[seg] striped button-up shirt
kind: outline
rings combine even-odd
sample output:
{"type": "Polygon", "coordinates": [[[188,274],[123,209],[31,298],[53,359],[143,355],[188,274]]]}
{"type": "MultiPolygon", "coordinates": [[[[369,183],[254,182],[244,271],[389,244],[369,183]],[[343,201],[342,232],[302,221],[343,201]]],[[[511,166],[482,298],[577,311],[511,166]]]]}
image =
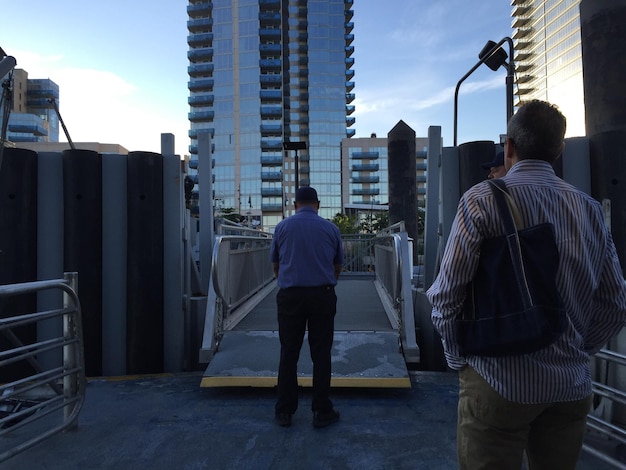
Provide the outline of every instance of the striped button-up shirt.
{"type": "Polygon", "coordinates": [[[503,179],[520,210],[525,227],[549,222],[553,224],[560,256],[557,286],[566,307],[569,322],[565,333],[552,345],[531,354],[501,357],[460,356],[455,337],[455,320],[462,308],[467,285],[472,279],[477,267],[481,241],[504,233],[492,193],[486,181],[471,188],[462,196],[444,253],[439,274],[426,293],[432,305],[432,321],[442,337],[446,359],[450,368],[459,369],[470,364],[502,397],[518,403],[545,403],[571,401],[584,398],[591,393],[589,355],[595,353],[620,331],[626,321],[626,286],[612,237],[604,221],[600,203],[556,176],[550,164],[539,160],[522,160],[515,164],[503,179]]]}

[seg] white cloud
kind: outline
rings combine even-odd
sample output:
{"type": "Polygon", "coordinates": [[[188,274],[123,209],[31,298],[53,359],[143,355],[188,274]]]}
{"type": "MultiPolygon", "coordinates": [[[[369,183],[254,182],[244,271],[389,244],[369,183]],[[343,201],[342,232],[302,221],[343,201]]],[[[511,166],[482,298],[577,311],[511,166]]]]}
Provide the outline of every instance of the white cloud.
{"type": "MultiPolygon", "coordinates": [[[[188,123],[186,114],[174,115],[167,110],[159,109],[159,97],[143,96],[141,88],[113,72],[86,68],[81,68],[69,66],[62,55],[43,56],[27,51],[11,51],[18,61],[17,67],[27,71],[29,78],[49,78],[60,86],[59,110],[72,140],[76,142],[94,142],[119,144],[131,151],[147,151],[160,152],[160,135],[165,132],[174,133],[176,137],[176,152],[183,155],[188,153],[188,123]]],[[[61,129],[59,140],[66,141],[65,135],[61,129]]]]}

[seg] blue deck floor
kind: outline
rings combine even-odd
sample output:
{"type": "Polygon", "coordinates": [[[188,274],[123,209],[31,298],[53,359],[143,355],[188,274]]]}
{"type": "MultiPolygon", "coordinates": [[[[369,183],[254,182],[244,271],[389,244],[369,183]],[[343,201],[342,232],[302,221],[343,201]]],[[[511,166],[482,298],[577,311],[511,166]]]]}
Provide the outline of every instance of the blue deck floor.
{"type": "MultiPolygon", "coordinates": [[[[455,429],[458,383],[456,373],[413,372],[411,389],[333,389],[335,406],[342,413],[340,422],[328,428],[315,430],[311,424],[310,389],[302,389],[300,407],[290,428],[280,428],[273,422],[274,390],[266,388],[200,388],[201,374],[119,380],[91,380],[88,385],[85,405],[80,416],[78,431],[59,434],[1,464],[2,470],[143,469],[211,469],[264,470],[353,469],[357,470],[400,469],[448,470],[456,468],[455,429]]],[[[610,468],[586,454],[581,460],[578,470],[601,470],[610,468]]]]}

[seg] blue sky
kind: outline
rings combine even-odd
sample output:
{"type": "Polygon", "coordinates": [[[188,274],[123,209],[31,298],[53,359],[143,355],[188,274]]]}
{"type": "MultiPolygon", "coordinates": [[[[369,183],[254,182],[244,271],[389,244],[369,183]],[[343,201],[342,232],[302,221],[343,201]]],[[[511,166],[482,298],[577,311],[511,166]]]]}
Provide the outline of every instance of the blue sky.
{"type": "MultiPolygon", "coordinates": [[[[6,2],[2,7],[3,24],[0,30],[0,47],[17,59],[17,67],[27,70],[30,78],[50,78],[60,85],[60,110],[73,142],[94,141],[120,144],[132,151],[160,151],[160,133],[169,131],[176,136],[176,153],[187,154],[188,138],[186,0],[109,0],[102,2],[79,0],[30,0],[25,2],[6,2]]],[[[368,137],[372,132],[384,137],[401,118],[421,136],[427,136],[429,126],[441,126],[445,147],[453,143],[454,90],[458,80],[478,62],[478,53],[488,40],[498,41],[511,33],[510,1],[506,0],[354,0],[355,74],[356,137],[368,137]]],[[[498,140],[506,126],[505,70],[492,71],[483,65],[462,84],[459,96],[458,143],[478,140],[498,140]]]]}

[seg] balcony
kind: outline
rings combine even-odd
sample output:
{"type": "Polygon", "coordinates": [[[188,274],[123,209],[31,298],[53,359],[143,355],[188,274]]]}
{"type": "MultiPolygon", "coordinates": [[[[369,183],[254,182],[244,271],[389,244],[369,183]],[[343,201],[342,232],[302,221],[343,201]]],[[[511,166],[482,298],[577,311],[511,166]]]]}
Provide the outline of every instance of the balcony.
{"type": "Polygon", "coordinates": [[[282,156],[274,156],[262,155],[260,159],[261,164],[264,166],[282,166],[283,162],[282,156]]]}
{"type": "Polygon", "coordinates": [[[271,10],[280,8],[281,0],[259,0],[259,7],[263,10],[271,10]]]}
{"type": "Polygon", "coordinates": [[[354,40],[354,34],[345,34],[344,38],[346,42],[346,45],[350,45],[354,40]]]}
{"type": "Polygon", "coordinates": [[[354,70],[346,70],[345,74],[348,81],[352,79],[353,78],[355,74],[354,70]]]}
{"type": "Polygon", "coordinates": [[[282,135],[282,125],[280,124],[261,124],[260,129],[262,136],[277,135],[282,135]]]}
{"type": "Polygon", "coordinates": [[[283,193],[283,192],[282,188],[263,188],[262,186],[261,191],[261,196],[266,197],[282,197],[283,193]]]}
{"type": "Polygon", "coordinates": [[[419,171],[427,171],[427,164],[426,162],[422,162],[420,163],[416,163],[416,170],[419,171]]]}
{"type": "Polygon", "coordinates": [[[355,59],[351,57],[347,57],[349,58],[345,58],[345,62],[346,66],[351,67],[354,65],[355,61],[355,59]]]}
{"type": "Polygon", "coordinates": [[[214,118],[214,111],[202,111],[198,112],[192,112],[188,113],[188,119],[192,122],[212,122],[214,118]]]}
{"type": "Polygon", "coordinates": [[[192,34],[187,36],[187,44],[193,47],[210,46],[213,41],[213,33],[200,33],[196,34],[192,34]]]}
{"type": "Polygon", "coordinates": [[[345,13],[345,20],[348,21],[353,18],[354,13],[353,10],[349,9],[346,9],[344,15],[345,13]]]}
{"type": "Polygon", "coordinates": [[[353,117],[347,117],[346,119],[346,123],[347,127],[350,127],[355,124],[355,118],[353,117]]]}
{"type": "Polygon", "coordinates": [[[530,8],[530,6],[526,5],[515,5],[511,14],[512,17],[524,16],[525,15],[529,12],[530,8]]]}
{"type": "Polygon", "coordinates": [[[262,40],[272,39],[276,40],[281,38],[281,29],[277,28],[260,28],[259,31],[259,35],[262,40]]]}
{"type": "Polygon", "coordinates": [[[213,18],[199,18],[197,19],[192,19],[187,21],[187,27],[190,32],[194,32],[207,31],[212,27],[213,23],[213,18]]]}
{"type": "Polygon", "coordinates": [[[379,158],[379,152],[377,151],[363,151],[359,152],[353,152],[351,156],[352,159],[359,159],[366,160],[364,159],[370,160],[374,160],[379,158]]]}
{"type": "Polygon", "coordinates": [[[345,51],[346,57],[347,57],[351,56],[354,52],[355,49],[354,46],[347,46],[345,47],[345,51]]]}
{"type": "Polygon", "coordinates": [[[193,139],[197,139],[199,133],[204,132],[208,132],[213,138],[215,135],[215,128],[204,128],[202,129],[193,129],[189,130],[188,134],[189,138],[193,139]]]}
{"type": "Polygon", "coordinates": [[[346,81],[346,90],[349,92],[354,89],[355,85],[355,83],[351,81],[346,81]]]}
{"type": "Polygon", "coordinates": [[[188,58],[191,62],[206,62],[212,60],[214,51],[212,47],[206,47],[202,48],[198,48],[189,50],[187,54],[188,58]]]}
{"type": "Polygon", "coordinates": [[[516,17],[512,22],[512,28],[519,28],[526,25],[530,22],[531,18],[529,17],[516,17]]]}
{"type": "MultiPolygon", "coordinates": [[[[36,124],[13,124],[9,123],[7,128],[9,132],[22,133],[31,134],[35,136],[47,136],[48,134],[47,130],[43,126],[36,124]]],[[[15,140],[12,136],[9,140],[15,140]]]]}
{"type": "Polygon", "coordinates": [[[356,132],[356,130],[354,129],[346,129],[346,137],[350,138],[355,136],[356,132]]]}
{"type": "Polygon", "coordinates": [[[261,116],[262,118],[273,117],[278,117],[282,116],[282,107],[280,106],[261,106],[260,110],[261,112],[261,116]]]}
{"type": "Polygon", "coordinates": [[[282,101],[282,90],[278,89],[264,89],[260,90],[260,96],[261,100],[268,101],[282,101]]]}
{"type": "Polygon", "coordinates": [[[197,80],[193,80],[188,82],[188,89],[191,91],[209,91],[213,89],[214,83],[214,79],[199,79],[197,80]]]}
{"type": "Polygon", "coordinates": [[[364,184],[379,183],[381,177],[377,176],[357,176],[352,178],[352,183],[359,184],[364,184]]]}
{"type": "Polygon", "coordinates": [[[353,189],[351,192],[352,195],[379,195],[380,193],[380,189],[378,188],[370,188],[364,189],[366,188],[362,188],[360,189],[353,189]]]}
{"type": "Polygon", "coordinates": [[[261,11],[259,14],[259,20],[262,25],[273,24],[280,24],[281,18],[281,16],[279,12],[273,12],[261,11]]]}
{"type": "Polygon", "coordinates": [[[347,33],[351,33],[351,32],[354,28],[354,23],[352,22],[346,22],[345,25],[345,32],[347,33]]]}
{"type": "Polygon", "coordinates": [[[300,165],[299,168],[299,172],[302,174],[309,174],[310,172],[310,167],[307,165],[300,165]]]}
{"type": "Polygon", "coordinates": [[[357,165],[352,165],[351,170],[354,171],[379,171],[379,164],[355,164],[357,165]]]}
{"type": "Polygon", "coordinates": [[[282,139],[278,140],[272,139],[263,139],[262,137],[261,142],[261,150],[264,151],[281,151],[283,146],[282,143],[282,139]]]}
{"type": "Polygon", "coordinates": [[[260,59],[259,61],[259,65],[262,70],[275,69],[280,70],[281,68],[281,60],[279,59],[260,59]]]}
{"type": "Polygon", "coordinates": [[[272,172],[263,172],[262,170],[261,175],[261,180],[264,181],[282,181],[282,171],[272,172]]]}
{"type": "Polygon", "coordinates": [[[262,203],[261,206],[261,210],[264,212],[282,212],[283,208],[282,204],[268,204],[262,203]]]}
{"type": "Polygon", "coordinates": [[[188,74],[192,77],[201,76],[205,76],[213,73],[214,67],[213,63],[205,63],[201,64],[193,64],[188,67],[188,74]]]}
{"type": "Polygon", "coordinates": [[[524,28],[520,28],[516,29],[512,36],[512,39],[516,40],[518,39],[527,38],[531,36],[533,31],[533,27],[526,27],[524,28]]]}
{"type": "Polygon", "coordinates": [[[214,94],[202,94],[200,95],[196,95],[188,97],[188,104],[192,106],[201,106],[212,105],[214,101],[214,94]]]}
{"type": "Polygon", "coordinates": [[[201,16],[208,16],[212,10],[213,4],[209,0],[205,2],[195,4],[191,4],[187,6],[187,12],[190,17],[195,18],[201,16]]]}
{"type": "Polygon", "coordinates": [[[282,45],[280,44],[260,44],[259,46],[259,50],[262,55],[265,54],[280,55],[282,52],[282,45]]]}
{"type": "Polygon", "coordinates": [[[278,74],[261,74],[260,77],[260,83],[263,85],[271,85],[282,84],[282,75],[278,74]]]}

